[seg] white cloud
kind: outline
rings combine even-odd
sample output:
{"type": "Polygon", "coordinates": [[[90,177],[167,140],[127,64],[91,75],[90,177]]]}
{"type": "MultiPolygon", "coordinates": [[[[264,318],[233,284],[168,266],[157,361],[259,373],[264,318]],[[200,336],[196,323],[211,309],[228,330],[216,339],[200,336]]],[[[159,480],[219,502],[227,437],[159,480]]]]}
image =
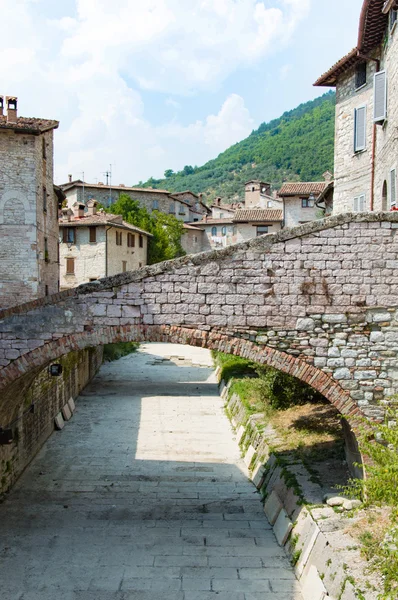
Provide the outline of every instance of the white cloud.
{"type": "Polygon", "coordinates": [[[75,0],[75,8],[58,18],[45,19],[42,14],[50,13],[51,0],[20,0],[12,5],[0,0],[2,19],[2,59],[0,63],[0,79],[6,87],[0,93],[19,95],[19,114],[61,119],[61,128],[56,134],[56,173],[58,181],[65,179],[68,172],[77,173],[84,170],[88,179],[93,179],[112,162],[120,182],[132,183],[151,175],[160,176],[165,168],[178,169],[187,163],[200,164],[250,133],[253,123],[242,97],[232,94],[206,118],[184,126],[176,120],[155,126],[147,120],[140,90],[171,94],[168,98],[159,97],[159,103],[166,103],[180,112],[185,96],[203,93],[219,88],[234,71],[252,66],[288,42],[299,22],[308,13],[310,0],[143,0],[75,0]]]}

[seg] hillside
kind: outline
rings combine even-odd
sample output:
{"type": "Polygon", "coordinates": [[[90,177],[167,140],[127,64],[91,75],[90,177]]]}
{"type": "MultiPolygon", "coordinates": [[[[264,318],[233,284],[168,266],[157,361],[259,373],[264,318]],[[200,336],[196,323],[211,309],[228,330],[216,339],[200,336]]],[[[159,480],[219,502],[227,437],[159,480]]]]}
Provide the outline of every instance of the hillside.
{"type": "Polygon", "coordinates": [[[181,172],[166,171],[164,179],[149,179],[146,183],[140,182],[140,186],[168,189],[172,191],[181,191],[189,189],[197,193],[203,192],[210,201],[217,196],[230,200],[243,196],[245,182],[252,179],[258,179],[271,182],[275,188],[279,188],[283,180],[300,180],[305,181],[318,180],[327,169],[333,171],[335,95],[332,91],[312,101],[302,104],[293,110],[285,113],[279,118],[263,124],[247,138],[231,147],[201,167],[186,166],[181,172]]]}

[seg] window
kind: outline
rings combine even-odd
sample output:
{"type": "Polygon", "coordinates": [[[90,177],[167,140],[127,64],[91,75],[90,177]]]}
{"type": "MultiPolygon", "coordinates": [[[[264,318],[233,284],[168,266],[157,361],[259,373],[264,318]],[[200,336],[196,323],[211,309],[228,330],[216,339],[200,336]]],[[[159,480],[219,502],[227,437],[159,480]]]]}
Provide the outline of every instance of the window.
{"type": "Polygon", "coordinates": [[[386,211],[388,210],[387,206],[388,198],[388,192],[387,181],[384,181],[382,191],[382,211],[386,211]]]}
{"type": "Polygon", "coordinates": [[[353,211],[356,212],[364,212],[365,210],[365,194],[363,194],[356,197],[354,198],[353,207],[353,211]]]}
{"type": "Polygon", "coordinates": [[[75,228],[71,227],[66,227],[64,228],[63,229],[63,243],[71,244],[75,244],[75,228]]]}
{"type": "Polygon", "coordinates": [[[89,242],[92,243],[96,243],[97,239],[96,238],[96,228],[95,226],[91,226],[90,228],[89,226],[89,242]]]}
{"type": "Polygon", "coordinates": [[[269,227],[264,225],[260,225],[262,226],[257,226],[257,236],[260,236],[268,233],[269,227]]]}
{"type": "Polygon", "coordinates": [[[224,213],[220,213],[220,219],[223,219],[224,217],[224,213]]]}
{"type": "Polygon", "coordinates": [[[43,211],[46,212],[47,212],[47,194],[46,189],[47,188],[43,187],[43,211]]]}
{"type": "Polygon", "coordinates": [[[158,210],[159,208],[158,200],[153,200],[152,206],[152,210],[158,210]]]}
{"type": "Polygon", "coordinates": [[[374,123],[380,123],[384,122],[387,116],[387,76],[386,71],[380,71],[374,75],[374,123]]]}
{"type": "Polygon", "coordinates": [[[197,243],[198,239],[197,236],[194,236],[194,243],[197,243]]]}
{"type": "Polygon", "coordinates": [[[116,245],[117,245],[121,246],[122,244],[122,232],[120,232],[116,231],[116,245]]]}
{"type": "Polygon", "coordinates": [[[67,258],[66,261],[66,274],[69,275],[75,274],[75,259],[73,258],[67,258]]]}
{"type": "Polygon", "coordinates": [[[272,208],[273,206],[273,205],[272,201],[267,201],[267,206],[268,208],[272,208]]]}
{"type": "Polygon", "coordinates": [[[122,271],[124,274],[127,270],[127,261],[122,261],[122,271]]]}
{"type": "Polygon", "coordinates": [[[47,285],[45,285],[45,296],[49,296],[49,286],[47,285]]]}
{"type": "Polygon", "coordinates": [[[355,88],[358,89],[365,85],[367,80],[367,64],[365,61],[359,63],[356,68],[355,77],[355,88]]]}
{"type": "Polygon", "coordinates": [[[139,268],[143,267],[142,266],[142,264],[140,261],[139,263],[139,268]]]}
{"type": "Polygon", "coordinates": [[[49,261],[48,241],[48,239],[46,236],[44,239],[44,258],[46,263],[50,262],[49,261]]]}
{"type": "Polygon", "coordinates": [[[254,192],[255,191],[255,187],[252,187],[252,190],[250,191],[254,192]]]}
{"type": "Polygon", "coordinates": [[[395,168],[390,170],[390,204],[391,208],[396,206],[396,195],[397,197],[396,188],[396,170],[395,168]]]}
{"type": "Polygon", "coordinates": [[[171,202],[169,206],[169,214],[175,214],[175,203],[173,202],[171,202]]]}
{"type": "Polygon", "coordinates": [[[141,235],[139,235],[139,247],[142,248],[144,247],[143,240],[143,236],[141,235]]]}
{"type": "Polygon", "coordinates": [[[354,114],[354,152],[358,152],[362,151],[366,149],[366,106],[355,109],[354,114]]]}
{"type": "Polygon", "coordinates": [[[131,248],[134,247],[135,247],[135,235],[130,233],[128,233],[127,236],[127,246],[131,248]]]}
{"type": "Polygon", "coordinates": [[[394,8],[393,7],[390,11],[389,16],[389,25],[390,33],[394,31],[397,22],[398,16],[398,10],[394,8]]]}
{"type": "Polygon", "coordinates": [[[214,237],[217,236],[217,227],[212,227],[211,231],[211,235],[214,237]]]}
{"type": "Polygon", "coordinates": [[[42,139],[42,156],[43,160],[46,160],[46,144],[44,136],[42,139]]]}
{"type": "Polygon", "coordinates": [[[224,225],[221,229],[221,235],[224,236],[226,235],[227,230],[225,226],[224,225]]]}
{"type": "Polygon", "coordinates": [[[314,199],[311,197],[307,198],[302,198],[301,200],[301,204],[302,208],[313,208],[314,206],[314,199]]]}

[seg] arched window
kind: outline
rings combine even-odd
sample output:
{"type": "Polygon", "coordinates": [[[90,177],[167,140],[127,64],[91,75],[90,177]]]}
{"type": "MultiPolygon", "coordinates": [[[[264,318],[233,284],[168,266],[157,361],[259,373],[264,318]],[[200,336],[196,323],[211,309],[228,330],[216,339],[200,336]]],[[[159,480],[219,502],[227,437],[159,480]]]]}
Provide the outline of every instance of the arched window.
{"type": "Polygon", "coordinates": [[[221,235],[224,236],[226,235],[226,228],[224,225],[221,230],[221,235]]]}
{"type": "Polygon", "coordinates": [[[382,211],[387,211],[388,209],[387,205],[388,201],[388,196],[387,181],[384,181],[382,191],[382,211]]]}
{"type": "Polygon", "coordinates": [[[214,237],[217,236],[217,227],[212,227],[211,231],[211,235],[214,237]]]}

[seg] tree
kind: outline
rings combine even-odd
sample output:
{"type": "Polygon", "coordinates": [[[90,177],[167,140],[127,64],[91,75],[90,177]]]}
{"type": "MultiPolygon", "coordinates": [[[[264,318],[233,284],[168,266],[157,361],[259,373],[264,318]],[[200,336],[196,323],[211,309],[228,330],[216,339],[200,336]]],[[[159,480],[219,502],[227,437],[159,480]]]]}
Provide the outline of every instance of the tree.
{"type": "Polygon", "coordinates": [[[167,178],[168,178],[174,175],[174,171],[171,169],[167,169],[164,173],[164,177],[167,178]]]}
{"type": "Polygon", "coordinates": [[[183,222],[172,215],[167,215],[157,211],[150,213],[146,208],[141,206],[138,200],[131,198],[127,193],[120,195],[118,201],[109,208],[105,212],[121,215],[125,221],[152,234],[154,238],[150,238],[148,252],[148,264],[153,264],[182,256],[185,254],[181,244],[181,238],[184,232],[183,226],[183,222]]]}

